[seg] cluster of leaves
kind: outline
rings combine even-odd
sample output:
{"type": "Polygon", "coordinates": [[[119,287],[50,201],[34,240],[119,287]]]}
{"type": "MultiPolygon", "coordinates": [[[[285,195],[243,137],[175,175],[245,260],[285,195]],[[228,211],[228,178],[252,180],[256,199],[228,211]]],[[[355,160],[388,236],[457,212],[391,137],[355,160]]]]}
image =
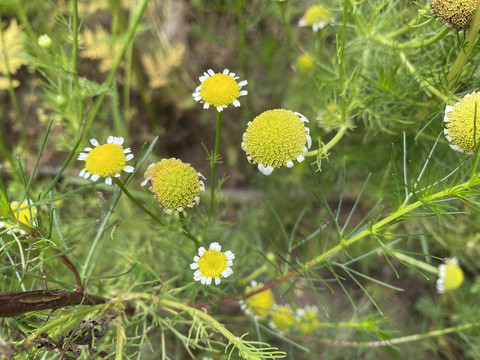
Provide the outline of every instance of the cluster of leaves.
{"type": "Polygon", "coordinates": [[[4,301],[0,326],[0,357],[11,358],[182,358],[249,359],[349,357],[379,358],[392,351],[402,358],[436,356],[455,358],[460,352],[473,358],[479,354],[477,311],[479,238],[478,234],[478,153],[470,157],[452,152],[442,135],[444,107],[478,86],[478,49],[467,52],[470,30],[452,31],[430,13],[429,2],[379,1],[312,2],[329,9],[333,17],[324,29],[299,28],[295,25],[311,3],[306,1],[137,1],[119,0],[52,1],[0,0],[2,21],[0,65],[1,111],[5,132],[0,133],[1,218],[9,219],[8,200],[30,200],[39,213],[24,237],[3,229],[0,235],[0,290],[4,300],[18,295],[20,305],[4,301]],[[239,144],[247,123],[265,109],[288,108],[308,116],[315,149],[301,166],[280,170],[269,177],[259,174],[245,159],[239,144]],[[155,198],[139,186],[141,173],[152,160],[172,156],[189,161],[203,174],[208,174],[211,163],[218,162],[218,173],[225,173],[215,185],[215,210],[210,217],[207,194],[200,206],[181,214],[164,215],[155,198]],[[213,148],[213,112],[203,111],[191,98],[199,74],[209,68],[220,70],[227,66],[248,81],[249,96],[242,97],[240,109],[224,111],[220,156],[207,162],[202,148],[213,148]],[[123,189],[85,181],[77,176],[81,166],[74,160],[89,137],[104,138],[111,134],[124,137],[135,154],[135,172],[122,180],[123,189]],[[277,301],[299,308],[315,303],[322,311],[312,333],[304,334],[293,327],[283,335],[269,327],[267,319],[250,318],[239,310],[238,302],[252,279],[259,279],[275,292],[277,301]],[[204,245],[216,240],[235,253],[234,274],[218,286],[204,286],[194,282],[189,266],[199,244],[204,245]],[[459,256],[467,281],[456,293],[435,295],[435,276],[425,271],[449,256],[459,256]],[[303,69],[296,58],[306,54],[312,63],[303,69]],[[53,41],[47,47],[38,42],[43,33],[53,41]],[[467,60],[459,70],[452,64],[462,55],[467,60]],[[422,340],[422,347],[407,345],[422,340]]]}

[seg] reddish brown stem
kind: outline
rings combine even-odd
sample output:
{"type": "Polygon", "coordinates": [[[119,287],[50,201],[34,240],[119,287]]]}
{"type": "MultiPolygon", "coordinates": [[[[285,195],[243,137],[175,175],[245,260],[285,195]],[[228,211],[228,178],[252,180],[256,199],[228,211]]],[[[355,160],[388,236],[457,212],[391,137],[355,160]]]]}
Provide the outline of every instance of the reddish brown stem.
{"type": "Polygon", "coordinates": [[[94,305],[107,303],[109,299],[93,295],[86,294],[83,292],[56,289],[54,290],[41,290],[21,292],[8,292],[0,293],[0,317],[10,317],[20,315],[28,312],[49,309],[56,309],[67,306],[84,305],[94,305]]]}

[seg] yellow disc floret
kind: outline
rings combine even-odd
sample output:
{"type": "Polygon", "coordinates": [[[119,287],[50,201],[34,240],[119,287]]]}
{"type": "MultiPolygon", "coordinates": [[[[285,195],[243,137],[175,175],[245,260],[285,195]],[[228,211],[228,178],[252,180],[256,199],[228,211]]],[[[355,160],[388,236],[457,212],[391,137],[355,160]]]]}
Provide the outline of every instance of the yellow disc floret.
{"type": "Polygon", "coordinates": [[[196,101],[204,103],[204,108],[207,109],[212,105],[219,112],[230,105],[233,105],[238,108],[240,105],[238,98],[249,93],[241,88],[249,83],[246,80],[237,82],[238,77],[227,69],[224,69],[223,73],[216,73],[210,69],[198,78],[201,82],[192,95],[196,101]]]}
{"type": "Polygon", "coordinates": [[[297,326],[300,331],[307,334],[317,330],[320,324],[318,317],[318,308],[315,306],[306,306],[305,308],[298,311],[298,315],[297,326]]]}
{"type": "Polygon", "coordinates": [[[445,258],[444,263],[439,266],[439,278],[436,285],[437,289],[437,292],[442,293],[446,291],[451,291],[457,289],[463,283],[464,279],[464,275],[463,271],[459,265],[457,258],[445,258]]]}
{"type": "Polygon", "coordinates": [[[448,26],[457,26],[458,28],[462,28],[466,26],[470,21],[474,13],[477,6],[477,0],[431,0],[430,4],[431,8],[431,12],[435,14],[442,20],[446,22],[448,26]]]}
{"type": "Polygon", "coordinates": [[[270,325],[281,332],[285,332],[291,329],[295,323],[295,315],[293,311],[290,306],[281,305],[276,307],[272,316],[271,320],[270,325]]]}
{"type": "MultiPolygon", "coordinates": [[[[271,289],[267,289],[249,297],[244,300],[245,308],[245,312],[251,312],[255,315],[260,317],[268,315],[271,311],[275,303],[274,295],[271,289]]],[[[248,286],[245,291],[247,293],[254,291],[263,287],[262,283],[258,284],[254,283],[253,286],[248,286]]]]}
{"type": "MultiPolygon", "coordinates": [[[[24,201],[21,203],[14,201],[10,203],[10,208],[13,214],[13,218],[9,218],[9,221],[14,222],[20,222],[29,226],[35,226],[36,224],[35,218],[37,213],[36,207],[29,205],[29,201],[24,201]]],[[[26,232],[19,227],[8,224],[10,223],[0,221],[0,228],[10,229],[15,232],[22,234],[26,234],[26,232]]]]}
{"type": "Polygon", "coordinates": [[[194,274],[194,280],[199,281],[204,285],[210,285],[213,279],[217,286],[221,281],[221,277],[225,278],[231,275],[233,271],[231,267],[236,256],[229,250],[225,252],[221,252],[221,245],[216,242],[212,242],[208,250],[203,247],[198,248],[198,256],[194,256],[194,262],[190,264],[190,268],[196,270],[194,274]]]}
{"type": "Polygon", "coordinates": [[[312,7],[308,8],[303,17],[306,25],[308,26],[312,26],[315,24],[326,21],[330,20],[332,17],[330,10],[319,6],[310,6],[312,7]]]}
{"type": "Polygon", "coordinates": [[[473,153],[478,145],[480,137],[480,93],[474,93],[468,94],[452,107],[451,105],[446,107],[444,122],[445,120],[445,128],[444,132],[446,137],[451,143],[451,147],[458,151],[469,153],[473,153]]]}
{"type": "Polygon", "coordinates": [[[215,107],[231,105],[240,95],[240,88],[238,84],[232,76],[221,73],[218,73],[206,79],[202,83],[200,89],[200,94],[204,101],[215,107]]]}
{"type": "Polygon", "coordinates": [[[199,175],[191,165],[174,158],[169,159],[165,159],[150,167],[145,174],[146,179],[151,181],[152,186],[150,188],[166,212],[170,212],[174,210],[181,211],[186,207],[191,207],[199,202],[200,193],[204,190],[203,182],[199,179],[199,175]]]}
{"type": "Polygon", "coordinates": [[[121,145],[113,143],[106,143],[108,144],[101,145],[94,148],[89,152],[85,160],[85,169],[92,174],[97,174],[101,177],[115,176],[122,171],[126,164],[126,156],[121,145]]]}
{"type": "Polygon", "coordinates": [[[199,260],[198,264],[201,272],[204,276],[214,278],[219,277],[222,273],[227,267],[227,258],[225,254],[216,250],[207,250],[199,260]]]}
{"type": "Polygon", "coordinates": [[[243,136],[242,147],[246,153],[249,161],[259,164],[259,170],[268,175],[274,168],[278,168],[284,165],[288,167],[293,166],[293,160],[303,161],[306,152],[311,143],[308,128],[305,127],[304,122],[309,121],[301,115],[285,109],[275,109],[266,111],[258,116],[250,123],[243,136]],[[265,172],[261,169],[269,169],[265,172]]]}

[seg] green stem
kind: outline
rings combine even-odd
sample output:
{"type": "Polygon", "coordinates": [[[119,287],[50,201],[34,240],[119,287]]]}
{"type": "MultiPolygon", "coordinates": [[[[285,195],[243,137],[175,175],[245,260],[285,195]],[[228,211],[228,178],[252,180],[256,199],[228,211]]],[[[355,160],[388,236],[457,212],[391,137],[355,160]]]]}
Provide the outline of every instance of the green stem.
{"type": "Polygon", "coordinates": [[[403,253],[399,252],[395,252],[393,256],[398,259],[407,263],[417,268],[421,269],[438,276],[438,267],[436,267],[416,259],[403,253]]]}
{"type": "Polygon", "coordinates": [[[476,10],[470,25],[469,31],[463,47],[451,68],[447,76],[447,87],[452,88],[458,79],[463,68],[478,39],[478,34],[480,30],[480,1],[478,1],[476,10]]]}
{"type": "Polygon", "coordinates": [[[305,156],[306,157],[317,156],[320,152],[322,153],[326,153],[337,144],[344,135],[346,132],[348,128],[347,126],[342,126],[334,137],[326,144],[323,147],[316,150],[312,150],[308,152],[305,156]]]}
{"type": "Polygon", "coordinates": [[[419,40],[417,39],[403,43],[389,39],[388,37],[376,34],[370,35],[370,39],[378,43],[398,50],[409,49],[413,49],[422,48],[433,44],[441,39],[448,34],[451,30],[447,27],[443,27],[443,28],[430,38],[426,40],[423,39],[419,40]]]}
{"type": "Polygon", "coordinates": [[[448,96],[445,95],[428,82],[418,75],[415,68],[409,61],[406,57],[405,53],[400,51],[399,56],[409,73],[413,75],[415,79],[419,82],[422,87],[436,96],[442,101],[447,103],[450,101],[448,96]]]}
{"type": "Polygon", "coordinates": [[[225,337],[229,340],[235,340],[237,337],[227,329],[219,322],[214,318],[204,311],[191,307],[180,302],[164,299],[159,300],[159,304],[166,306],[170,308],[183,310],[193,317],[198,317],[207,322],[225,337]]]}
{"type": "Polygon", "coordinates": [[[167,225],[166,224],[154,214],[138,201],[127,189],[124,185],[119,178],[115,177],[113,179],[116,184],[129,199],[137,206],[159,224],[163,226],[167,225]]]}
{"type": "MultiPolygon", "coordinates": [[[[120,180],[119,178],[114,177],[113,179],[116,184],[129,199],[137,206],[159,224],[164,227],[166,227],[166,223],[164,222],[149,210],[143,205],[131,194],[120,180]]],[[[189,232],[185,224],[182,224],[182,233],[194,242],[197,247],[200,247],[200,243],[198,239],[189,232]]]]}
{"type": "Polygon", "coordinates": [[[398,220],[406,214],[424,205],[449,195],[453,195],[460,194],[464,191],[470,189],[471,187],[480,185],[480,174],[475,174],[477,175],[466,182],[455,186],[449,189],[446,189],[409,205],[401,207],[396,211],[369,227],[361,231],[349,239],[342,239],[340,243],[334,247],[318,256],[307,263],[299,269],[295,270],[295,272],[306,270],[314,266],[323,261],[332,255],[351,245],[369,235],[374,234],[383,228],[398,220]]]}
{"type": "Polygon", "coordinates": [[[207,222],[209,222],[211,218],[213,211],[215,192],[215,181],[216,165],[218,161],[221,129],[221,123],[222,119],[223,111],[217,111],[216,128],[216,133],[214,153],[211,159],[211,175],[210,188],[211,195],[210,204],[208,212],[207,222]]]}
{"type": "MultiPolygon", "coordinates": [[[[108,75],[104,85],[107,89],[110,87],[113,81],[117,71],[136,33],[137,28],[145,10],[149,0],[142,0],[138,7],[138,11],[135,13],[134,18],[128,31],[122,48],[111,70],[108,75]]],[[[88,133],[89,128],[95,119],[100,109],[102,104],[105,97],[108,92],[107,91],[99,94],[91,112],[86,120],[85,128],[85,132],[88,133]]]]}
{"type": "Polygon", "coordinates": [[[432,331],[422,334],[411,335],[387,340],[376,341],[372,342],[358,343],[359,347],[371,347],[390,346],[396,344],[418,341],[451,333],[459,333],[472,328],[480,326],[480,322],[473,322],[469,323],[432,331]]]}

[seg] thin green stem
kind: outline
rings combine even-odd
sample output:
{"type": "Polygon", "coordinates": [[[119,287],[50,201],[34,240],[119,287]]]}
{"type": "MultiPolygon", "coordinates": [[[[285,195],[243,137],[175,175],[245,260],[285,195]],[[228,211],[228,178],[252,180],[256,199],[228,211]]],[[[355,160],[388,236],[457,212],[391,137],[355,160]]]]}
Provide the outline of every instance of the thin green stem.
{"type": "Polygon", "coordinates": [[[460,76],[462,70],[465,64],[477,41],[480,29],[480,1],[478,1],[476,10],[470,25],[467,37],[464,43],[464,45],[455,61],[450,70],[447,76],[447,87],[452,88],[460,76]]]}
{"type": "Polygon", "coordinates": [[[127,189],[124,185],[119,178],[115,177],[113,179],[116,184],[129,199],[137,206],[159,224],[163,226],[167,225],[159,218],[149,210],[136,199],[127,189]]]}
{"type": "Polygon", "coordinates": [[[400,51],[399,56],[409,73],[413,75],[415,79],[419,82],[422,87],[439,98],[442,101],[448,103],[450,100],[448,96],[444,94],[416,73],[416,69],[415,68],[409,61],[406,57],[405,53],[400,51]]]}
{"type": "Polygon", "coordinates": [[[223,111],[217,111],[216,127],[216,131],[215,146],[213,155],[211,159],[211,172],[210,191],[211,195],[207,221],[208,222],[210,221],[213,211],[215,196],[215,182],[216,164],[218,163],[219,151],[220,140],[221,130],[221,123],[222,119],[223,111]]]}
{"type": "MultiPolygon", "coordinates": [[[[142,0],[138,7],[138,11],[135,12],[134,18],[128,31],[121,50],[112,67],[110,71],[104,84],[105,87],[110,87],[118,70],[123,59],[136,33],[137,28],[144,13],[149,0],[142,0]]],[[[108,92],[101,92],[98,96],[96,101],[86,121],[85,129],[87,134],[89,128],[95,119],[100,109],[102,104],[105,97],[108,92]]]]}
{"type": "Polygon", "coordinates": [[[309,157],[316,156],[320,153],[326,153],[337,144],[340,140],[345,134],[348,128],[347,126],[342,126],[334,137],[326,144],[322,147],[316,150],[312,150],[308,152],[305,156],[305,157],[309,157]]]}
{"type": "Polygon", "coordinates": [[[393,256],[398,259],[411,265],[417,268],[421,269],[438,276],[438,267],[433,266],[422,261],[416,259],[403,253],[399,252],[395,252],[393,256]]]}
{"type": "MultiPolygon", "coordinates": [[[[113,179],[116,184],[127,197],[137,206],[143,211],[147,214],[155,221],[162,226],[166,228],[167,224],[159,218],[136,199],[128,190],[121,181],[121,180],[115,177],[113,179]]],[[[182,224],[182,228],[181,232],[190,239],[194,242],[197,247],[200,247],[200,243],[198,239],[190,233],[185,224],[182,224]]]]}
{"type": "Polygon", "coordinates": [[[398,50],[409,49],[413,49],[422,48],[431,45],[435,43],[447,35],[451,31],[448,27],[444,27],[439,31],[435,35],[428,39],[417,39],[403,43],[393,40],[387,37],[389,36],[384,36],[377,34],[370,35],[370,39],[378,43],[398,50]]]}
{"type": "Polygon", "coordinates": [[[185,303],[164,299],[159,299],[159,305],[166,306],[175,309],[179,309],[188,313],[193,317],[198,317],[207,322],[225,337],[229,340],[235,340],[237,337],[226,328],[219,322],[214,318],[204,311],[189,306],[184,304],[185,303]]]}

